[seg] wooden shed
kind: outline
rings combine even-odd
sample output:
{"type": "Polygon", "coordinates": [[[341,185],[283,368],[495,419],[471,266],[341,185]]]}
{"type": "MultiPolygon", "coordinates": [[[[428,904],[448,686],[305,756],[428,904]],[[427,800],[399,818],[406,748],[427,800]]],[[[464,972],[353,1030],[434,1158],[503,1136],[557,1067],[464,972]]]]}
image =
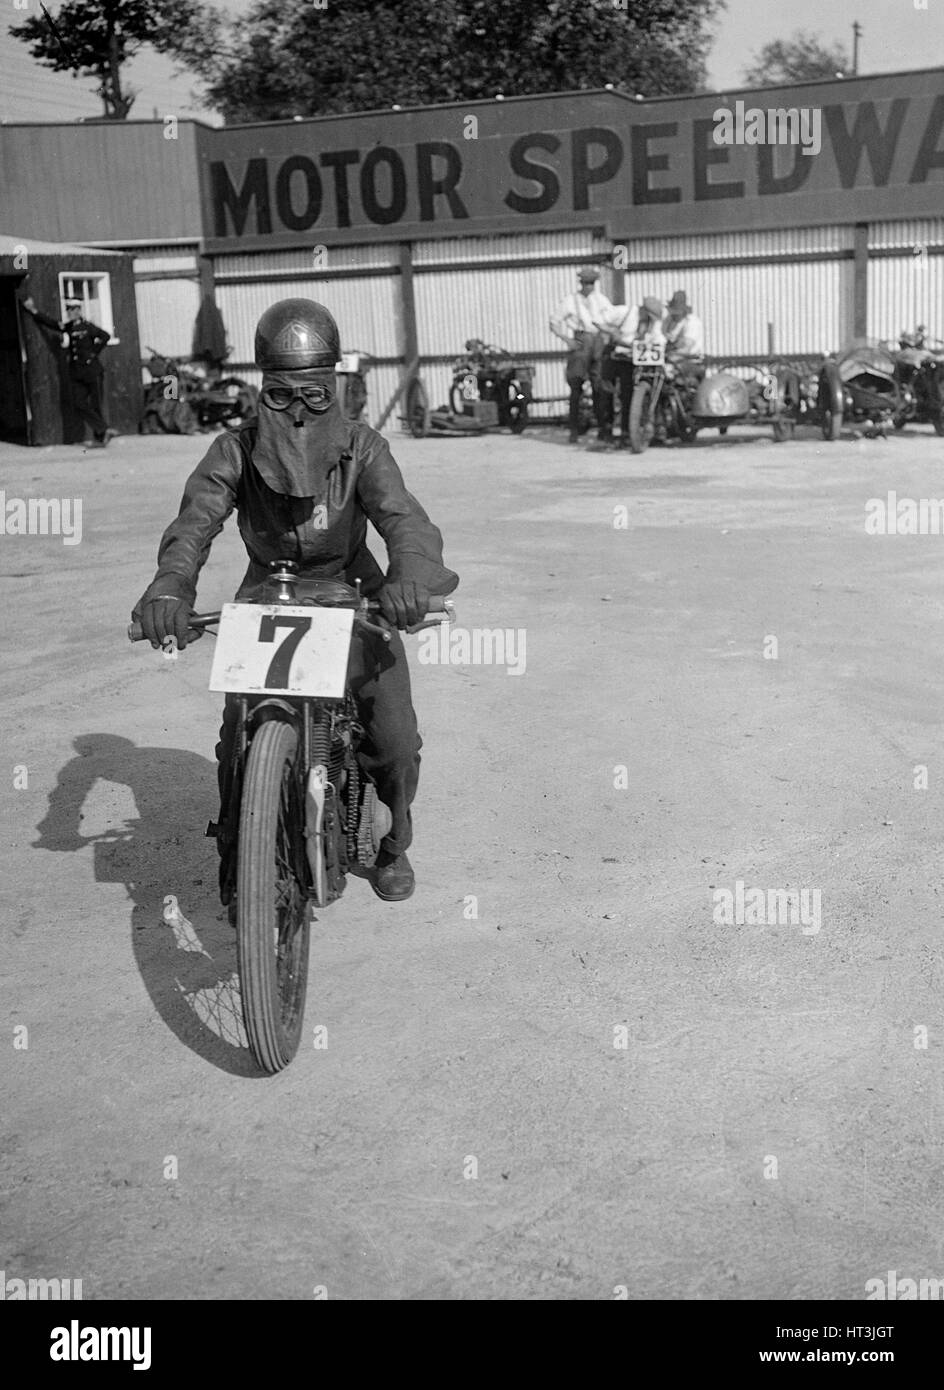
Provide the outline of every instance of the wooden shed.
{"type": "Polygon", "coordinates": [[[142,409],[141,367],[132,256],[122,253],[0,234],[0,440],[22,444],[41,445],[82,442],[85,428],[72,409],[67,355],[55,333],[43,328],[18,307],[17,299],[31,295],[39,311],[62,322],[66,298],[82,300],[84,317],[108,330],[112,337],[101,358],[105,369],[104,410],[109,424],[121,433],[136,433],[142,409]]]}

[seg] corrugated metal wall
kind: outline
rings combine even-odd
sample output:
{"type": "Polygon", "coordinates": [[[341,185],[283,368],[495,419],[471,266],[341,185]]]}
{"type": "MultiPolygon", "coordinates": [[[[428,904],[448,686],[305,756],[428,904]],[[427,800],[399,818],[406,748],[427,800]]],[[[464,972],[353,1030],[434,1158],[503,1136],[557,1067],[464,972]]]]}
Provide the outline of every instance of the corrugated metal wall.
{"type": "MultiPolygon", "coordinates": [[[[649,293],[666,300],[681,287],[706,323],[706,352],[713,357],[766,357],[772,344],[775,355],[802,356],[834,351],[853,335],[854,227],[832,226],[629,240],[623,302],[638,302],[649,293]]],[[[565,392],[562,348],[548,329],[548,316],[575,284],[574,269],[579,260],[608,261],[614,247],[601,234],[569,231],[434,240],[413,245],[414,291],[422,375],[433,407],[447,403],[453,361],[471,336],[502,345],[536,366],[535,394],[555,402],[534,409],[535,416],[561,413],[565,392]]],[[[398,385],[403,348],[399,330],[399,246],[392,244],[330,249],[309,248],[218,257],[214,262],[217,298],[233,349],[232,364],[241,374],[258,381],[252,362],[252,338],[257,318],[274,298],[296,295],[322,299],[339,319],[345,349],[360,348],[385,361],[373,368],[369,381],[369,418],[375,421],[398,385]]],[[[944,218],[882,225],[871,228],[869,275],[869,335],[889,337],[920,320],[944,335],[944,255],[914,253],[914,247],[944,248],[944,218]]],[[[171,324],[191,326],[198,299],[195,281],[143,282],[139,287],[144,341],[165,324],[170,351],[184,348],[169,340],[171,324]]],[[[178,248],[164,247],[138,257],[141,268],[180,269],[182,275],[195,273],[178,248]]]]}
{"type": "Polygon", "coordinates": [[[868,303],[868,335],[895,341],[903,330],[912,330],[919,324],[924,324],[932,337],[944,338],[944,218],[886,224],[873,224],[869,230],[868,303]],[[881,252],[899,252],[890,255],[881,252]]]}
{"type": "Polygon", "coordinates": [[[772,324],[773,353],[791,356],[831,351],[852,334],[851,302],[853,271],[852,260],[669,269],[626,273],[626,302],[639,303],[645,295],[655,295],[666,302],[677,289],[684,289],[691,304],[704,322],[708,357],[767,355],[770,350],[768,324],[772,324]]]}
{"type": "Polygon", "coordinates": [[[200,302],[200,291],[196,251],[177,245],[156,245],[134,249],[135,286],[141,347],[145,358],[149,356],[148,348],[152,348],[160,355],[189,358],[192,347],[193,329],[200,302]]]}
{"type": "MultiPolygon", "coordinates": [[[[252,366],[255,325],[262,313],[275,299],[297,297],[317,299],[329,308],[341,326],[343,350],[364,350],[374,357],[396,359],[403,354],[398,332],[399,248],[394,243],[359,247],[328,248],[326,253],[313,247],[254,254],[227,255],[214,258],[214,273],[217,300],[233,351],[231,362],[240,375],[258,385],[262,375],[252,366]],[[384,274],[351,274],[356,271],[388,271],[384,274]]],[[[374,421],[396,388],[400,376],[394,362],[373,366],[368,379],[368,418],[374,421]]]]}
{"type": "Polygon", "coordinates": [[[3,230],[50,241],[126,244],[185,238],[197,240],[203,233],[195,121],[179,120],[176,130],[162,121],[127,121],[83,123],[42,123],[5,126],[0,134],[0,187],[3,191],[3,230]]]}
{"type": "Polygon", "coordinates": [[[647,293],[667,301],[676,290],[683,289],[705,325],[707,354],[713,357],[767,355],[771,323],[774,353],[793,356],[831,351],[852,335],[853,228],[836,226],[722,234],[718,236],[640,239],[629,242],[629,265],[625,277],[626,302],[639,302],[647,293]],[[658,268],[632,269],[638,262],[659,262],[658,268]],[[705,264],[714,261],[739,262],[719,265],[705,264]]]}
{"type": "Polygon", "coordinates": [[[536,405],[532,412],[536,418],[561,413],[566,392],[560,343],[548,329],[548,319],[563,297],[575,288],[575,270],[578,260],[609,257],[610,243],[600,234],[570,231],[448,239],[415,244],[413,255],[418,339],[422,358],[447,357],[449,362],[423,362],[422,373],[433,407],[448,403],[452,360],[460,356],[468,339],[477,337],[515,353],[535,367],[534,395],[545,398],[559,398],[556,404],[536,405]],[[474,268],[454,268],[468,262],[481,262],[474,268]]]}

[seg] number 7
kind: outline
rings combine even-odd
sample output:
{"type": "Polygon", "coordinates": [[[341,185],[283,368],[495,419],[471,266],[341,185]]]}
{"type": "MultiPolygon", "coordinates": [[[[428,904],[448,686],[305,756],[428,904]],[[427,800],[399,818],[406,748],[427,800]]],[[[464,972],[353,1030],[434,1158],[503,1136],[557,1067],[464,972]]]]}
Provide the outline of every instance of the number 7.
{"type": "Polygon", "coordinates": [[[266,688],[286,688],[289,684],[289,674],[291,663],[304,635],[311,629],[312,617],[265,615],[261,616],[258,640],[261,644],[274,642],[277,628],[283,627],[291,629],[280,644],[271,661],[264,682],[266,688]]]}

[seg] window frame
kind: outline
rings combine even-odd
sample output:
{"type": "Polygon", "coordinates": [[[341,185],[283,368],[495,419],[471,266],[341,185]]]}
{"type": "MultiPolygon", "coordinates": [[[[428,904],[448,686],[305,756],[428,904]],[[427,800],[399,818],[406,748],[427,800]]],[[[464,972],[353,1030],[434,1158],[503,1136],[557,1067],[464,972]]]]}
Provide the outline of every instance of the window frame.
{"type": "Polygon", "coordinates": [[[84,306],[89,302],[85,294],[76,294],[71,286],[76,282],[95,282],[98,291],[97,298],[101,320],[100,327],[109,333],[109,346],[121,343],[115,331],[112,303],[110,272],[93,270],[78,269],[58,272],[58,279],[60,306],[60,322],[65,322],[67,317],[65,303],[68,298],[82,298],[84,306]]]}

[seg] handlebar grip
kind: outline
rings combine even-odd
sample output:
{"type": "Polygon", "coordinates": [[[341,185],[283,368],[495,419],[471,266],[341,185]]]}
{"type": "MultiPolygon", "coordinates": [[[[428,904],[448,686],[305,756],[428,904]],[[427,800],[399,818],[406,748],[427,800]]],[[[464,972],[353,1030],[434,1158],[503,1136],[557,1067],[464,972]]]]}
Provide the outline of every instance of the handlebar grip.
{"type": "MultiPolygon", "coordinates": [[[[202,632],[206,627],[219,621],[220,617],[220,611],[204,614],[192,613],[189,625],[190,631],[196,634],[202,632]]],[[[132,620],[127,629],[127,637],[132,642],[136,642],[146,640],[141,623],[137,620],[132,620]]]]}

